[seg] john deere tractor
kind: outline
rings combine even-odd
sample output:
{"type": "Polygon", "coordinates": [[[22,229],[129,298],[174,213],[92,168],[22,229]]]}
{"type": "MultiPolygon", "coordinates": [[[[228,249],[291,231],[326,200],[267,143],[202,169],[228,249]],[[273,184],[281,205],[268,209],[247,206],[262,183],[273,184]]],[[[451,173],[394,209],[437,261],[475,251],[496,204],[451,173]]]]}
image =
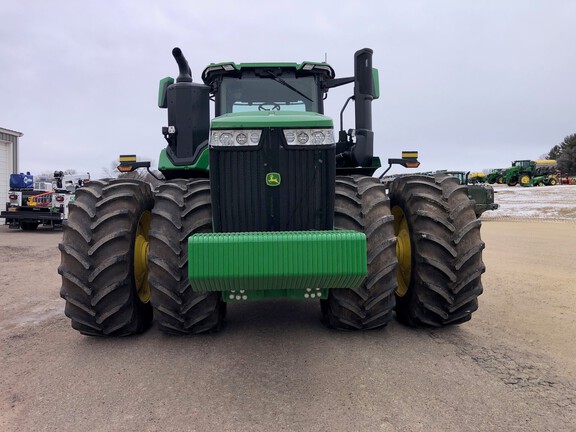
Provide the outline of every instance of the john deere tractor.
{"type": "Polygon", "coordinates": [[[529,160],[517,160],[512,162],[510,167],[505,170],[503,178],[505,183],[509,186],[515,186],[519,183],[523,186],[528,186],[550,184],[556,184],[557,181],[554,175],[557,173],[557,164],[555,160],[539,160],[535,161],[529,160]]]}
{"type": "Polygon", "coordinates": [[[437,171],[438,174],[444,173],[452,176],[458,179],[459,183],[467,186],[468,193],[468,197],[475,202],[475,213],[478,218],[486,211],[499,209],[499,204],[495,203],[495,195],[493,187],[485,184],[478,184],[470,179],[471,177],[470,172],[462,171],[437,171]]]}
{"type": "Polygon", "coordinates": [[[490,173],[486,175],[486,179],[487,183],[492,184],[503,184],[504,182],[504,173],[505,169],[501,168],[496,168],[498,169],[492,169],[490,173]]]}
{"type": "MultiPolygon", "coordinates": [[[[202,83],[193,83],[190,68],[180,49],[172,50],[180,72],[176,79],[166,78],[160,81],[159,106],[168,110],[168,125],[161,130],[168,144],[160,153],[158,168],[163,178],[153,189],[148,183],[127,177],[93,181],[79,191],[64,228],[59,271],[62,277],[61,295],[66,301],[65,312],[75,329],[86,335],[120,336],[143,332],[154,319],[161,331],[182,334],[218,331],[224,319],[228,303],[274,298],[284,298],[319,301],[322,320],[331,328],[345,330],[375,329],[386,325],[395,316],[407,325],[436,327],[468,321],[478,305],[477,298],[482,292],[481,275],[484,271],[480,225],[465,186],[449,175],[405,175],[385,186],[373,173],[381,167],[380,158],[374,156],[371,105],[378,96],[378,73],[372,66],[372,49],[363,49],[355,53],[354,77],[337,78],[328,63],[212,63],[202,72],[202,83]],[[331,87],[354,83],[354,92],[342,107],[339,133],[335,136],[333,120],[324,115],[324,101],[331,87]],[[343,113],[351,100],[355,107],[355,129],[344,130],[343,113]],[[214,101],[215,118],[210,119],[210,100],[214,101]]],[[[134,155],[121,156],[120,170],[126,172],[149,167],[149,162],[137,162],[134,155]]],[[[388,164],[418,167],[417,152],[404,152],[402,158],[388,160],[388,164]]]]}

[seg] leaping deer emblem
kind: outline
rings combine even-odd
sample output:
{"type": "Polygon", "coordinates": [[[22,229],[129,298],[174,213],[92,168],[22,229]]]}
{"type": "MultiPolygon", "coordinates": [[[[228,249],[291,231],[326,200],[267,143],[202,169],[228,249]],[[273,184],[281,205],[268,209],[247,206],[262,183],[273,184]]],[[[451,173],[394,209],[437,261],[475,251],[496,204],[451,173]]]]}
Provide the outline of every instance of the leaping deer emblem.
{"type": "Polygon", "coordinates": [[[271,172],[266,175],[266,184],[269,186],[279,186],[281,183],[281,178],[280,174],[275,172],[271,172]]]}

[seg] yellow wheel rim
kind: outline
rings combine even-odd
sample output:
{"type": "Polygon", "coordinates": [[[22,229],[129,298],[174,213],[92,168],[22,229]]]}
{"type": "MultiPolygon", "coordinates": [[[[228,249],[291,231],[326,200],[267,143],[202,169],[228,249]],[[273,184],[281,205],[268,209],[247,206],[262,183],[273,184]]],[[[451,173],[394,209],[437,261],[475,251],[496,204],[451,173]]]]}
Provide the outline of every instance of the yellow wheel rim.
{"type": "Polygon", "coordinates": [[[396,253],[398,261],[397,278],[398,285],[396,293],[400,298],[407,294],[410,285],[412,266],[412,256],[411,249],[410,232],[404,212],[400,207],[396,206],[392,208],[392,213],[394,216],[394,228],[397,239],[396,248],[396,253]]]}
{"type": "Polygon", "coordinates": [[[148,303],[150,299],[150,290],[148,280],[148,260],[149,238],[149,234],[151,219],[151,214],[149,211],[145,211],[141,216],[138,223],[134,247],[134,273],[135,287],[140,300],[144,303],[148,303]]]}
{"type": "Polygon", "coordinates": [[[530,179],[530,177],[526,175],[524,175],[523,177],[522,175],[520,182],[523,184],[529,183],[530,179]]]}

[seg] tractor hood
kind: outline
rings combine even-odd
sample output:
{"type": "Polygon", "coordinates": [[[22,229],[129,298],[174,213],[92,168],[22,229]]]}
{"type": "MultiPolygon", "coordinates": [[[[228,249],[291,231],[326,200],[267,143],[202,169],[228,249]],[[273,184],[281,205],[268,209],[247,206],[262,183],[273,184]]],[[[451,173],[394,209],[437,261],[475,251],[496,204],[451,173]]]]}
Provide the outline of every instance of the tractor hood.
{"type": "Polygon", "coordinates": [[[211,123],[211,129],[258,129],[271,127],[294,128],[333,128],[333,123],[332,119],[323,115],[312,112],[301,112],[289,111],[285,112],[277,111],[265,111],[263,112],[230,113],[214,118],[211,123]]]}

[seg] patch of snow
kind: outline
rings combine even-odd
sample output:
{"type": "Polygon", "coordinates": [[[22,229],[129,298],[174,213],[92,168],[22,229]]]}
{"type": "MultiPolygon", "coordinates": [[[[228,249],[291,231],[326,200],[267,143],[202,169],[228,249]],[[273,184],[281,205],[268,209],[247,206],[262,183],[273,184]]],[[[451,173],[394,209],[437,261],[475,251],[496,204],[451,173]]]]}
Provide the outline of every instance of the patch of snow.
{"type": "Polygon", "coordinates": [[[498,210],[484,212],[481,220],[502,219],[533,219],[565,221],[572,221],[576,222],[576,185],[564,185],[533,187],[525,187],[519,186],[511,187],[504,185],[493,185],[495,192],[495,202],[500,206],[498,210]]]}

